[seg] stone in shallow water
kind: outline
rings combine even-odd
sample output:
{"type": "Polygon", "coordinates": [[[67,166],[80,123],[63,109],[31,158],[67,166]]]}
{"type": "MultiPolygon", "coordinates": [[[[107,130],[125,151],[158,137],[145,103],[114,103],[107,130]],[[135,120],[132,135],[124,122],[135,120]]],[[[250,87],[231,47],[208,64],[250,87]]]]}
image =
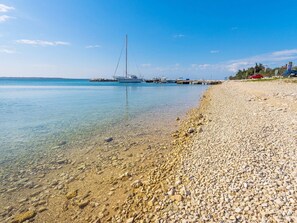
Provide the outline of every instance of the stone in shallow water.
{"type": "Polygon", "coordinates": [[[66,194],[66,198],[70,200],[71,199],[77,196],[77,190],[73,190],[75,191],[71,191],[66,194]]]}
{"type": "Polygon", "coordinates": [[[105,142],[109,142],[113,141],[113,138],[112,137],[108,137],[104,139],[105,142]]]}
{"type": "Polygon", "coordinates": [[[127,172],[123,174],[118,178],[121,180],[128,180],[131,176],[132,178],[132,174],[128,172],[127,172]]]}
{"type": "Polygon", "coordinates": [[[81,207],[81,209],[85,207],[89,204],[90,201],[88,200],[84,201],[81,201],[78,205],[80,209],[81,207]]]}
{"type": "Polygon", "coordinates": [[[195,129],[193,128],[189,128],[188,131],[189,135],[190,134],[195,132],[195,129]]]}
{"type": "Polygon", "coordinates": [[[13,223],[21,223],[29,219],[33,218],[36,214],[36,212],[31,210],[30,211],[24,212],[18,215],[16,215],[13,221],[13,223]]]}
{"type": "Polygon", "coordinates": [[[139,180],[137,180],[135,181],[130,185],[133,186],[131,187],[138,188],[144,184],[139,180]]]}
{"type": "Polygon", "coordinates": [[[39,208],[38,211],[39,213],[40,211],[40,213],[45,211],[48,210],[46,207],[43,206],[39,208]]]}
{"type": "Polygon", "coordinates": [[[62,146],[67,144],[67,142],[65,141],[61,141],[60,144],[59,142],[57,146],[62,146]]]}

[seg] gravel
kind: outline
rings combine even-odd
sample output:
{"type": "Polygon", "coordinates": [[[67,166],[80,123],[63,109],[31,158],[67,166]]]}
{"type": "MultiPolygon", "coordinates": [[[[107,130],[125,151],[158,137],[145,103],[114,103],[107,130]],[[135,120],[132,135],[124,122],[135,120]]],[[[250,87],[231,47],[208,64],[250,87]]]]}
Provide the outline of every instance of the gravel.
{"type": "Polygon", "coordinates": [[[179,132],[174,132],[175,146],[172,151],[156,169],[152,171],[150,180],[146,182],[129,197],[121,210],[122,215],[115,215],[113,221],[122,222],[118,219],[133,217],[136,222],[297,222],[297,111],[297,85],[280,81],[264,82],[244,82],[228,81],[221,85],[212,87],[207,91],[202,100],[199,108],[190,112],[188,120],[183,123],[179,132]],[[204,130],[192,131],[189,136],[189,128],[204,130]],[[146,203],[154,197],[154,203],[146,203]]]}

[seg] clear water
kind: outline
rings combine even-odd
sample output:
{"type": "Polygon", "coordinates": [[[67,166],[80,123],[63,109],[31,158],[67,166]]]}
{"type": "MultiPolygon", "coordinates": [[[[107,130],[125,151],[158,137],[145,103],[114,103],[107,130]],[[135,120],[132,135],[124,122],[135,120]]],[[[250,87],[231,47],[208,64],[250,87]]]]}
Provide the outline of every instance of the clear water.
{"type": "Polygon", "coordinates": [[[0,78],[0,163],[25,152],[33,152],[38,150],[47,149],[51,146],[56,145],[62,141],[72,142],[78,139],[80,142],[87,141],[89,136],[99,131],[102,133],[108,129],[124,121],[131,120],[141,117],[145,118],[155,116],[162,117],[167,115],[176,116],[197,105],[199,98],[206,87],[199,85],[152,84],[143,83],[139,84],[121,84],[114,82],[90,82],[87,80],[61,79],[15,78],[0,78]]]}

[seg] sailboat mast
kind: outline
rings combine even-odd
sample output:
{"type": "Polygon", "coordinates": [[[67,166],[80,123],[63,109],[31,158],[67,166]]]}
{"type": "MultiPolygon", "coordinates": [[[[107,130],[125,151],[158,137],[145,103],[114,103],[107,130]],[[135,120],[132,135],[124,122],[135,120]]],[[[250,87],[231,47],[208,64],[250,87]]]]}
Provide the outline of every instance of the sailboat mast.
{"type": "Polygon", "coordinates": [[[126,33],[126,79],[128,76],[127,65],[127,61],[128,57],[127,59],[128,55],[128,37],[126,33]]]}

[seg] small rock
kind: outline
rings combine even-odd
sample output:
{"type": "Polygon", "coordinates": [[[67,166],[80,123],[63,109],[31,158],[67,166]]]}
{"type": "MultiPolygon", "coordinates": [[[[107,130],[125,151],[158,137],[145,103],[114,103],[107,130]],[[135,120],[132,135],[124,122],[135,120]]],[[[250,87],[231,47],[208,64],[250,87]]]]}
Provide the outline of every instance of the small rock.
{"type": "Polygon", "coordinates": [[[27,201],[29,199],[27,198],[23,198],[18,201],[19,203],[23,203],[27,201]]]}
{"type": "Polygon", "coordinates": [[[118,178],[121,180],[125,180],[129,179],[132,175],[131,173],[127,172],[123,174],[118,178]]]}
{"type": "Polygon", "coordinates": [[[59,159],[61,160],[57,160],[56,163],[59,164],[67,164],[68,162],[68,160],[66,159],[59,159]]]}
{"type": "Polygon", "coordinates": [[[280,206],[282,206],[284,204],[282,200],[278,198],[278,199],[275,200],[275,203],[280,206]]]}
{"type": "Polygon", "coordinates": [[[262,203],[262,207],[268,207],[268,204],[266,203],[262,203]]]}
{"type": "Polygon", "coordinates": [[[11,188],[6,191],[6,192],[10,193],[8,192],[13,192],[17,190],[19,188],[15,187],[13,188],[11,188]]]}
{"type": "Polygon", "coordinates": [[[237,213],[241,212],[241,207],[240,209],[239,207],[235,209],[236,214],[237,213]]]}
{"type": "Polygon", "coordinates": [[[176,186],[180,185],[182,183],[181,179],[177,179],[179,180],[176,180],[175,185],[176,186]]]}
{"type": "Polygon", "coordinates": [[[46,211],[48,209],[45,207],[40,207],[38,210],[39,213],[46,211]]]}
{"type": "Polygon", "coordinates": [[[27,211],[15,216],[13,222],[14,223],[21,223],[29,219],[33,218],[36,214],[36,212],[31,210],[29,211],[27,211]]]}
{"type": "Polygon", "coordinates": [[[66,142],[68,141],[61,141],[60,144],[59,142],[57,146],[62,146],[68,143],[66,142]]]}
{"type": "Polygon", "coordinates": [[[134,221],[134,217],[127,219],[126,223],[133,223],[134,221]]]}
{"type": "Polygon", "coordinates": [[[77,169],[80,170],[84,170],[86,167],[87,166],[83,163],[79,165],[77,169]]]}
{"type": "Polygon", "coordinates": [[[174,195],[170,197],[172,201],[176,201],[179,202],[183,200],[183,197],[180,195],[174,195]]]}
{"type": "Polygon", "coordinates": [[[58,185],[59,181],[56,179],[54,179],[51,184],[51,186],[55,186],[58,185]]]}
{"type": "Polygon", "coordinates": [[[66,194],[66,198],[69,200],[77,196],[77,194],[78,190],[73,190],[75,191],[71,191],[66,194]]]}
{"type": "Polygon", "coordinates": [[[168,192],[167,194],[170,196],[173,196],[175,193],[175,189],[173,188],[171,188],[168,192]]]}
{"type": "Polygon", "coordinates": [[[148,204],[151,208],[157,200],[154,196],[148,203],[148,204]]]}
{"type": "Polygon", "coordinates": [[[89,204],[90,201],[88,200],[84,201],[83,201],[79,203],[78,204],[79,208],[81,208],[81,209],[85,207],[89,204]]]}
{"type": "Polygon", "coordinates": [[[144,184],[139,180],[137,180],[135,181],[130,185],[133,186],[131,187],[138,188],[144,184]]]}
{"type": "Polygon", "coordinates": [[[236,220],[236,217],[234,216],[230,216],[230,218],[228,219],[232,220],[236,220]]]}
{"type": "Polygon", "coordinates": [[[61,190],[65,187],[64,186],[63,184],[59,184],[56,188],[57,190],[61,190]]]}
{"type": "Polygon", "coordinates": [[[190,134],[195,132],[195,129],[193,128],[189,128],[188,131],[189,135],[190,134]]]}
{"type": "Polygon", "coordinates": [[[109,142],[113,141],[113,138],[111,137],[106,138],[104,140],[105,142],[109,142]]]}
{"type": "Polygon", "coordinates": [[[11,206],[9,206],[4,209],[8,212],[9,212],[13,210],[14,208],[11,206]]]}

